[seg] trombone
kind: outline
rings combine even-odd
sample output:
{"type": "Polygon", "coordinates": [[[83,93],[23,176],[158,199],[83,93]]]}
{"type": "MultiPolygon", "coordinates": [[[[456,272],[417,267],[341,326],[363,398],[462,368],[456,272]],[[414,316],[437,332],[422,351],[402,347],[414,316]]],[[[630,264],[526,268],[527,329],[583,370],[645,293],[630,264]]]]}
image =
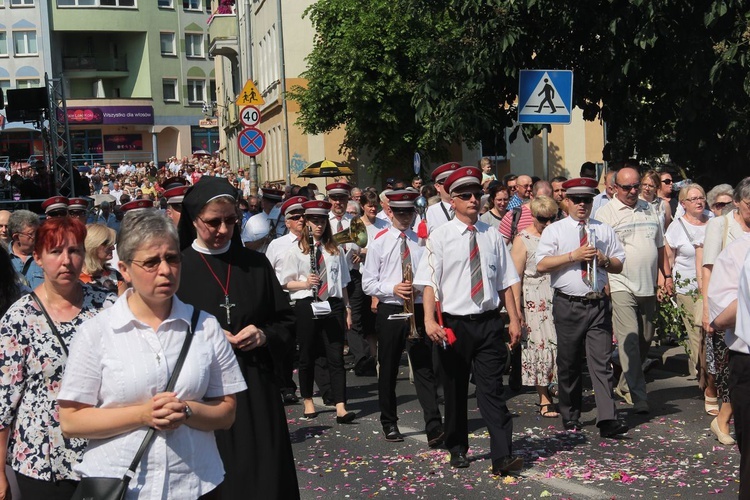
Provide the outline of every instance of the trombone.
{"type": "MultiPolygon", "coordinates": [[[[415,317],[415,310],[414,289],[412,283],[412,291],[410,296],[408,299],[404,299],[403,308],[403,314],[409,314],[408,320],[410,324],[410,331],[407,340],[417,340],[421,339],[421,335],[417,329],[415,317]]],[[[402,268],[402,278],[403,282],[413,282],[413,272],[411,263],[407,263],[402,268]]]]}

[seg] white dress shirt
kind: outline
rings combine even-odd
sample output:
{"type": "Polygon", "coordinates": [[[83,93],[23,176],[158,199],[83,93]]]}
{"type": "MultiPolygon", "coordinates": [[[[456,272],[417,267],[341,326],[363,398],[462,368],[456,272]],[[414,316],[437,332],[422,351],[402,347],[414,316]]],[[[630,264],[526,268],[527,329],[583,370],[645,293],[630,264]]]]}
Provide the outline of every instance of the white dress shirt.
{"type": "Polygon", "coordinates": [[[497,309],[500,304],[499,292],[520,281],[500,232],[480,220],[475,223],[477,244],[479,248],[484,292],[484,298],[480,305],[475,304],[471,297],[471,277],[469,256],[470,232],[467,225],[455,218],[435,229],[428,237],[425,251],[415,275],[414,285],[421,288],[438,285],[438,291],[436,295],[440,300],[443,312],[455,315],[464,315],[477,314],[497,309]]]}
{"type": "Polygon", "coordinates": [[[454,216],[454,212],[450,202],[441,201],[428,207],[426,214],[426,218],[428,227],[428,234],[430,234],[436,229],[450,220],[446,214],[446,213],[452,217],[454,216]]]}
{"type": "MultiPolygon", "coordinates": [[[[362,278],[362,288],[366,295],[378,297],[381,302],[397,305],[402,305],[404,300],[393,294],[393,288],[403,281],[401,249],[401,232],[393,226],[382,232],[368,246],[367,258],[363,267],[362,278]]],[[[419,245],[417,236],[412,230],[408,230],[403,233],[406,235],[413,275],[415,276],[425,248],[419,245]]],[[[421,295],[417,295],[415,303],[422,303],[421,295]]]]}
{"type": "Polygon", "coordinates": [[[728,244],[715,260],[708,289],[709,319],[711,323],[733,300],[738,299],[737,316],[737,323],[734,329],[725,329],[725,342],[728,348],[734,351],[750,354],[750,331],[746,329],[750,326],[750,298],[749,291],[746,285],[744,292],[738,290],[743,279],[747,285],[748,276],[750,272],[750,261],[746,261],[750,250],[750,232],[728,244]],[[740,315],[741,307],[744,308],[744,321],[745,331],[740,328],[740,315]]]}
{"type": "MultiPolygon", "coordinates": [[[[570,216],[548,226],[542,233],[536,252],[536,260],[537,266],[544,257],[565,255],[580,248],[579,227],[579,222],[570,216]]],[[[609,279],[605,268],[598,266],[596,287],[591,287],[584,282],[581,273],[581,262],[575,261],[551,271],[551,287],[563,293],[572,296],[582,297],[593,291],[601,292],[609,279]]],[[[624,263],[625,259],[625,252],[614,231],[610,226],[593,219],[588,219],[588,227],[594,229],[596,240],[596,248],[609,258],[615,258],[624,263]]]]}
{"type": "MultiPolygon", "coordinates": [[[[133,316],[127,301],[133,292],[129,290],[108,309],[82,324],[72,343],[58,399],[77,402],[101,408],[113,408],[141,404],[164,390],[180,352],[190,323],[193,308],[174,297],[170,314],[156,331],[133,316]]],[[[173,431],[157,431],[129,487],[127,498],[196,498],[213,490],[223,481],[224,472],[213,433],[181,425],[173,431]]],[[[216,319],[206,313],[202,313],[183,367],[178,377],[174,391],[182,401],[197,401],[241,392],[247,387],[231,347],[216,319]]],[[[81,462],[74,470],[84,477],[123,477],[147,431],[144,427],[110,438],[90,440],[81,462]]]]}
{"type": "MultiPolygon", "coordinates": [[[[343,251],[340,245],[338,255],[333,255],[322,249],[323,258],[326,266],[329,297],[343,298],[343,291],[350,280],[350,275],[343,251]]],[[[306,281],[311,271],[311,262],[309,254],[303,254],[298,245],[292,245],[284,258],[280,282],[283,286],[292,281],[306,281]]],[[[313,292],[309,289],[289,292],[291,300],[296,300],[313,297],[313,292]]]]}
{"type": "MultiPolygon", "coordinates": [[[[283,215],[281,215],[279,207],[274,207],[268,214],[262,212],[251,217],[242,229],[241,237],[243,244],[256,241],[267,236],[271,229],[271,223],[276,224],[276,229],[277,237],[284,235],[287,229],[285,225],[283,215]]],[[[267,245],[265,245],[257,251],[266,252],[267,245]]]]}
{"type": "Polygon", "coordinates": [[[291,233],[287,233],[287,234],[272,241],[269,245],[265,253],[266,257],[269,261],[274,269],[277,279],[281,282],[283,263],[290,248],[297,243],[298,237],[291,233]]]}

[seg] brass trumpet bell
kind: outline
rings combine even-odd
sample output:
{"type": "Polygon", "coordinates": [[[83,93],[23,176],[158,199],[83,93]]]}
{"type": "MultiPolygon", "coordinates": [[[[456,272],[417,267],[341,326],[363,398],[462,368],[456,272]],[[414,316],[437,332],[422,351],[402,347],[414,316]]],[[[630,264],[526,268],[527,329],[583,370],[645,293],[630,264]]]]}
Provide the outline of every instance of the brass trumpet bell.
{"type": "Polygon", "coordinates": [[[358,217],[351,220],[350,227],[333,235],[334,241],[339,245],[349,243],[353,243],[360,247],[366,247],[368,239],[366,227],[359,217],[358,217]]]}

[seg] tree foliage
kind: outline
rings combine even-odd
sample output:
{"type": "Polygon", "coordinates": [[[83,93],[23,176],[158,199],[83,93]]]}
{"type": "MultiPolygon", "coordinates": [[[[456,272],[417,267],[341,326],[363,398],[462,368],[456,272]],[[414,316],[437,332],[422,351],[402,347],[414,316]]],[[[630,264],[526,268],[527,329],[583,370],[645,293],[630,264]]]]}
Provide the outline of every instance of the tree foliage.
{"type": "MultiPolygon", "coordinates": [[[[585,119],[606,121],[609,141],[604,158],[613,159],[635,155],[647,159],[668,158],[701,174],[709,171],[715,181],[745,175],[750,146],[747,132],[750,121],[750,78],[748,70],[750,4],[737,0],[475,0],[320,0],[307,11],[317,31],[307,73],[308,87],[293,89],[291,97],[301,103],[300,123],[306,132],[319,133],[346,126],[346,149],[372,153],[378,166],[394,162],[408,165],[414,149],[439,159],[445,145],[457,141],[474,143],[513,124],[519,69],[572,69],[574,73],[574,103],[583,110],[585,119]]],[[[526,130],[530,135],[541,129],[537,127],[526,130]]]]}

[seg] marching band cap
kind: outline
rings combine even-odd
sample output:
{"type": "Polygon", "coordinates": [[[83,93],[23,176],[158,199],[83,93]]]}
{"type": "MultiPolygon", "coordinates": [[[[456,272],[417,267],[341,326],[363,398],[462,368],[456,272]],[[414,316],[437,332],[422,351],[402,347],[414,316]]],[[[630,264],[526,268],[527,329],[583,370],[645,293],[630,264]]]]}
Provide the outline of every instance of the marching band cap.
{"type": "Polygon", "coordinates": [[[566,196],[590,196],[592,197],[596,195],[596,188],[598,184],[597,179],[582,177],[580,178],[571,179],[563,183],[562,187],[566,190],[566,196]]]}
{"type": "Polygon", "coordinates": [[[70,198],[68,201],[68,210],[88,210],[89,205],[87,198],[70,198]]]}
{"type": "Polygon", "coordinates": [[[175,187],[184,186],[189,185],[188,181],[182,177],[173,177],[166,179],[162,185],[164,189],[169,190],[175,187]]]}
{"type": "Polygon", "coordinates": [[[344,182],[336,182],[327,185],[326,190],[328,195],[343,195],[350,196],[352,186],[344,182]]]}
{"type": "Polygon", "coordinates": [[[460,167],[451,173],[444,183],[444,187],[450,194],[460,187],[475,185],[479,186],[481,183],[482,173],[478,168],[471,166],[460,167]]]}
{"type": "Polygon", "coordinates": [[[130,211],[142,209],[146,209],[153,208],[154,205],[152,200],[140,199],[136,199],[122,205],[120,209],[123,213],[130,211]]]}
{"type": "Polygon", "coordinates": [[[303,196],[294,196],[285,201],[281,208],[281,213],[284,215],[294,210],[298,210],[303,209],[303,204],[310,200],[303,196]]]}
{"type": "Polygon", "coordinates": [[[55,196],[49,198],[42,203],[42,207],[46,214],[54,210],[63,209],[67,210],[68,206],[68,198],[61,196],[55,196]]]}
{"type": "Polygon", "coordinates": [[[177,186],[166,190],[164,193],[164,197],[167,199],[167,204],[179,204],[183,202],[184,196],[189,188],[189,186],[177,186]]]}
{"type": "Polygon", "coordinates": [[[262,198],[272,201],[281,201],[283,197],[284,192],[280,190],[269,188],[262,188],[262,198]]]}
{"type": "Polygon", "coordinates": [[[454,162],[450,162],[445,164],[441,165],[434,170],[431,175],[433,182],[437,182],[445,180],[455,170],[461,167],[460,163],[454,162]]]}
{"type": "Polygon", "coordinates": [[[302,207],[305,211],[305,215],[319,215],[328,216],[331,208],[332,204],[328,202],[320,200],[312,200],[306,202],[302,204],[302,207]]]}
{"type": "Polygon", "coordinates": [[[420,196],[418,192],[413,192],[405,190],[396,190],[385,195],[388,199],[388,203],[391,208],[414,208],[414,201],[420,196]]]}

